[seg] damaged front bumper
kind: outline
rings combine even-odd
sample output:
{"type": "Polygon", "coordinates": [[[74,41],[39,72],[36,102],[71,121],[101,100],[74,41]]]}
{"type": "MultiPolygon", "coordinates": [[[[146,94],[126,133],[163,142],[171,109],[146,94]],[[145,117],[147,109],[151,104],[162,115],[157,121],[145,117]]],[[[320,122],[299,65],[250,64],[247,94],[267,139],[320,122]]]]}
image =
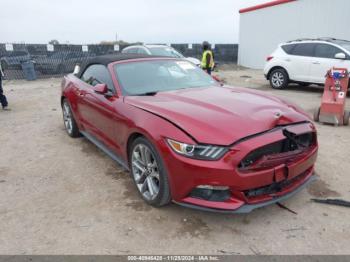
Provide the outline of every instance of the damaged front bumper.
{"type": "Polygon", "coordinates": [[[174,170],[175,176],[171,176],[173,201],[180,205],[202,210],[226,213],[248,213],[255,209],[282,201],[297,193],[314,179],[314,167],[317,157],[318,147],[316,131],[311,123],[302,123],[300,124],[273,130],[262,135],[255,136],[233,145],[225,156],[218,161],[201,161],[180,157],[169,152],[166,157],[171,157],[167,163],[170,171],[174,170]],[[286,128],[301,141],[311,141],[307,147],[302,150],[296,149],[290,152],[274,153],[285,147],[291,140],[282,133],[286,128]],[[265,151],[272,154],[265,157],[265,151]],[[287,139],[287,143],[283,143],[287,139]]]}
{"type": "Polygon", "coordinates": [[[293,196],[304,189],[306,187],[313,181],[317,179],[315,174],[313,174],[294,190],[284,195],[278,196],[273,197],[272,199],[264,202],[253,204],[244,204],[242,205],[238,208],[233,210],[225,209],[209,208],[202,206],[198,205],[198,203],[194,204],[187,203],[183,202],[179,202],[173,201],[175,203],[182,206],[186,207],[203,211],[206,211],[219,213],[240,214],[249,213],[256,209],[271,205],[280,202],[284,201],[293,196]]]}

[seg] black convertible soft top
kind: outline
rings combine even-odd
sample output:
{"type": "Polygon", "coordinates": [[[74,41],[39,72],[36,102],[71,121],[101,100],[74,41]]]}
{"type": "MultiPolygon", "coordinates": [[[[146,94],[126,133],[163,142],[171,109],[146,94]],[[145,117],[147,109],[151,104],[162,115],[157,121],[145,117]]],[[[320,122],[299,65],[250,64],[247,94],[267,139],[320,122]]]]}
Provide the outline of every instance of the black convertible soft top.
{"type": "Polygon", "coordinates": [[[97,56],[89,59],[82,63],[79,73],[78,72],[76,76],[80,78],[82,74],[83,74],[87,67],[93,64],[101,64],[106,66],[111,63],[114,62],[118,61],[142,58],[163,58],[165,57],[147,55],[135,54],[110,54],[112,55],[107,55],[97,56]]]}

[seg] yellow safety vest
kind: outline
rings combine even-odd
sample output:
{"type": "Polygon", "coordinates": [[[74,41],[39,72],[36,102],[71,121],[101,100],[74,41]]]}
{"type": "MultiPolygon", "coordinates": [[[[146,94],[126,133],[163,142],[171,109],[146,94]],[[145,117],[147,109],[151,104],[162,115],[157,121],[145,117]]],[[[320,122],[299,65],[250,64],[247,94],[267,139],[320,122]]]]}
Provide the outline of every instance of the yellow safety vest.
{"type": "Polygon", "coordinates": [[[207,50],[205,51],[204,51],[202,56],[201,67],[204,69],[208,68],[207,67],[207,61],[206,59],[208,52],[210,56],[209,66],[212,70],[214,68],[215,62],[214,64],[213,54],[211,50],[207,50]]]}

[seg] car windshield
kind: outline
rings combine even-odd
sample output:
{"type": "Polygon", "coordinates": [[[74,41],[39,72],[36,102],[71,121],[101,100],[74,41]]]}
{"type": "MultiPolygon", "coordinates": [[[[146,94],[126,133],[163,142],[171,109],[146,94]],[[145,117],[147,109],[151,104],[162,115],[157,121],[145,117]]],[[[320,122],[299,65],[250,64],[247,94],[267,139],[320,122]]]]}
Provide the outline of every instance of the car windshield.
{"type": "Polygon", "coordinates": [[[190,88],[194,88],[212,86],[219,86],[219,83],[217,82],[210,76],[202,70],[191,63],[183,60],[158,60],[156,61],[147,61],[123,63],[115,65],[114,69],[118,80],[122,89],[123,95],[142,95],[166,91],[176,90],[190,88]]]}
{"type": "Polygon", "coordinates": [[[185,57],[173,48],[169,47],[151,47],[149,49],[152,55],[159,56],[166,56],[178,58],[182,58],[185,57]]]}

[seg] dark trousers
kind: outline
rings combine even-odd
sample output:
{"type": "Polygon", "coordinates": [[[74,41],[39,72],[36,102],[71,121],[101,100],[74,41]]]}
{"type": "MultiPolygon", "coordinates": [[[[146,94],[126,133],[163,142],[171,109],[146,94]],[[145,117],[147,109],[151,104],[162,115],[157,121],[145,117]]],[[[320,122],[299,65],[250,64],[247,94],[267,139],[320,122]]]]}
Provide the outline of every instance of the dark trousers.
{"type": "Polygon", "coordinates": [[[2,77],[0,72],[0,102],[3,108],[8,106],[8,103],[6,97],[3,93],[2,82],[2,77]]]}

